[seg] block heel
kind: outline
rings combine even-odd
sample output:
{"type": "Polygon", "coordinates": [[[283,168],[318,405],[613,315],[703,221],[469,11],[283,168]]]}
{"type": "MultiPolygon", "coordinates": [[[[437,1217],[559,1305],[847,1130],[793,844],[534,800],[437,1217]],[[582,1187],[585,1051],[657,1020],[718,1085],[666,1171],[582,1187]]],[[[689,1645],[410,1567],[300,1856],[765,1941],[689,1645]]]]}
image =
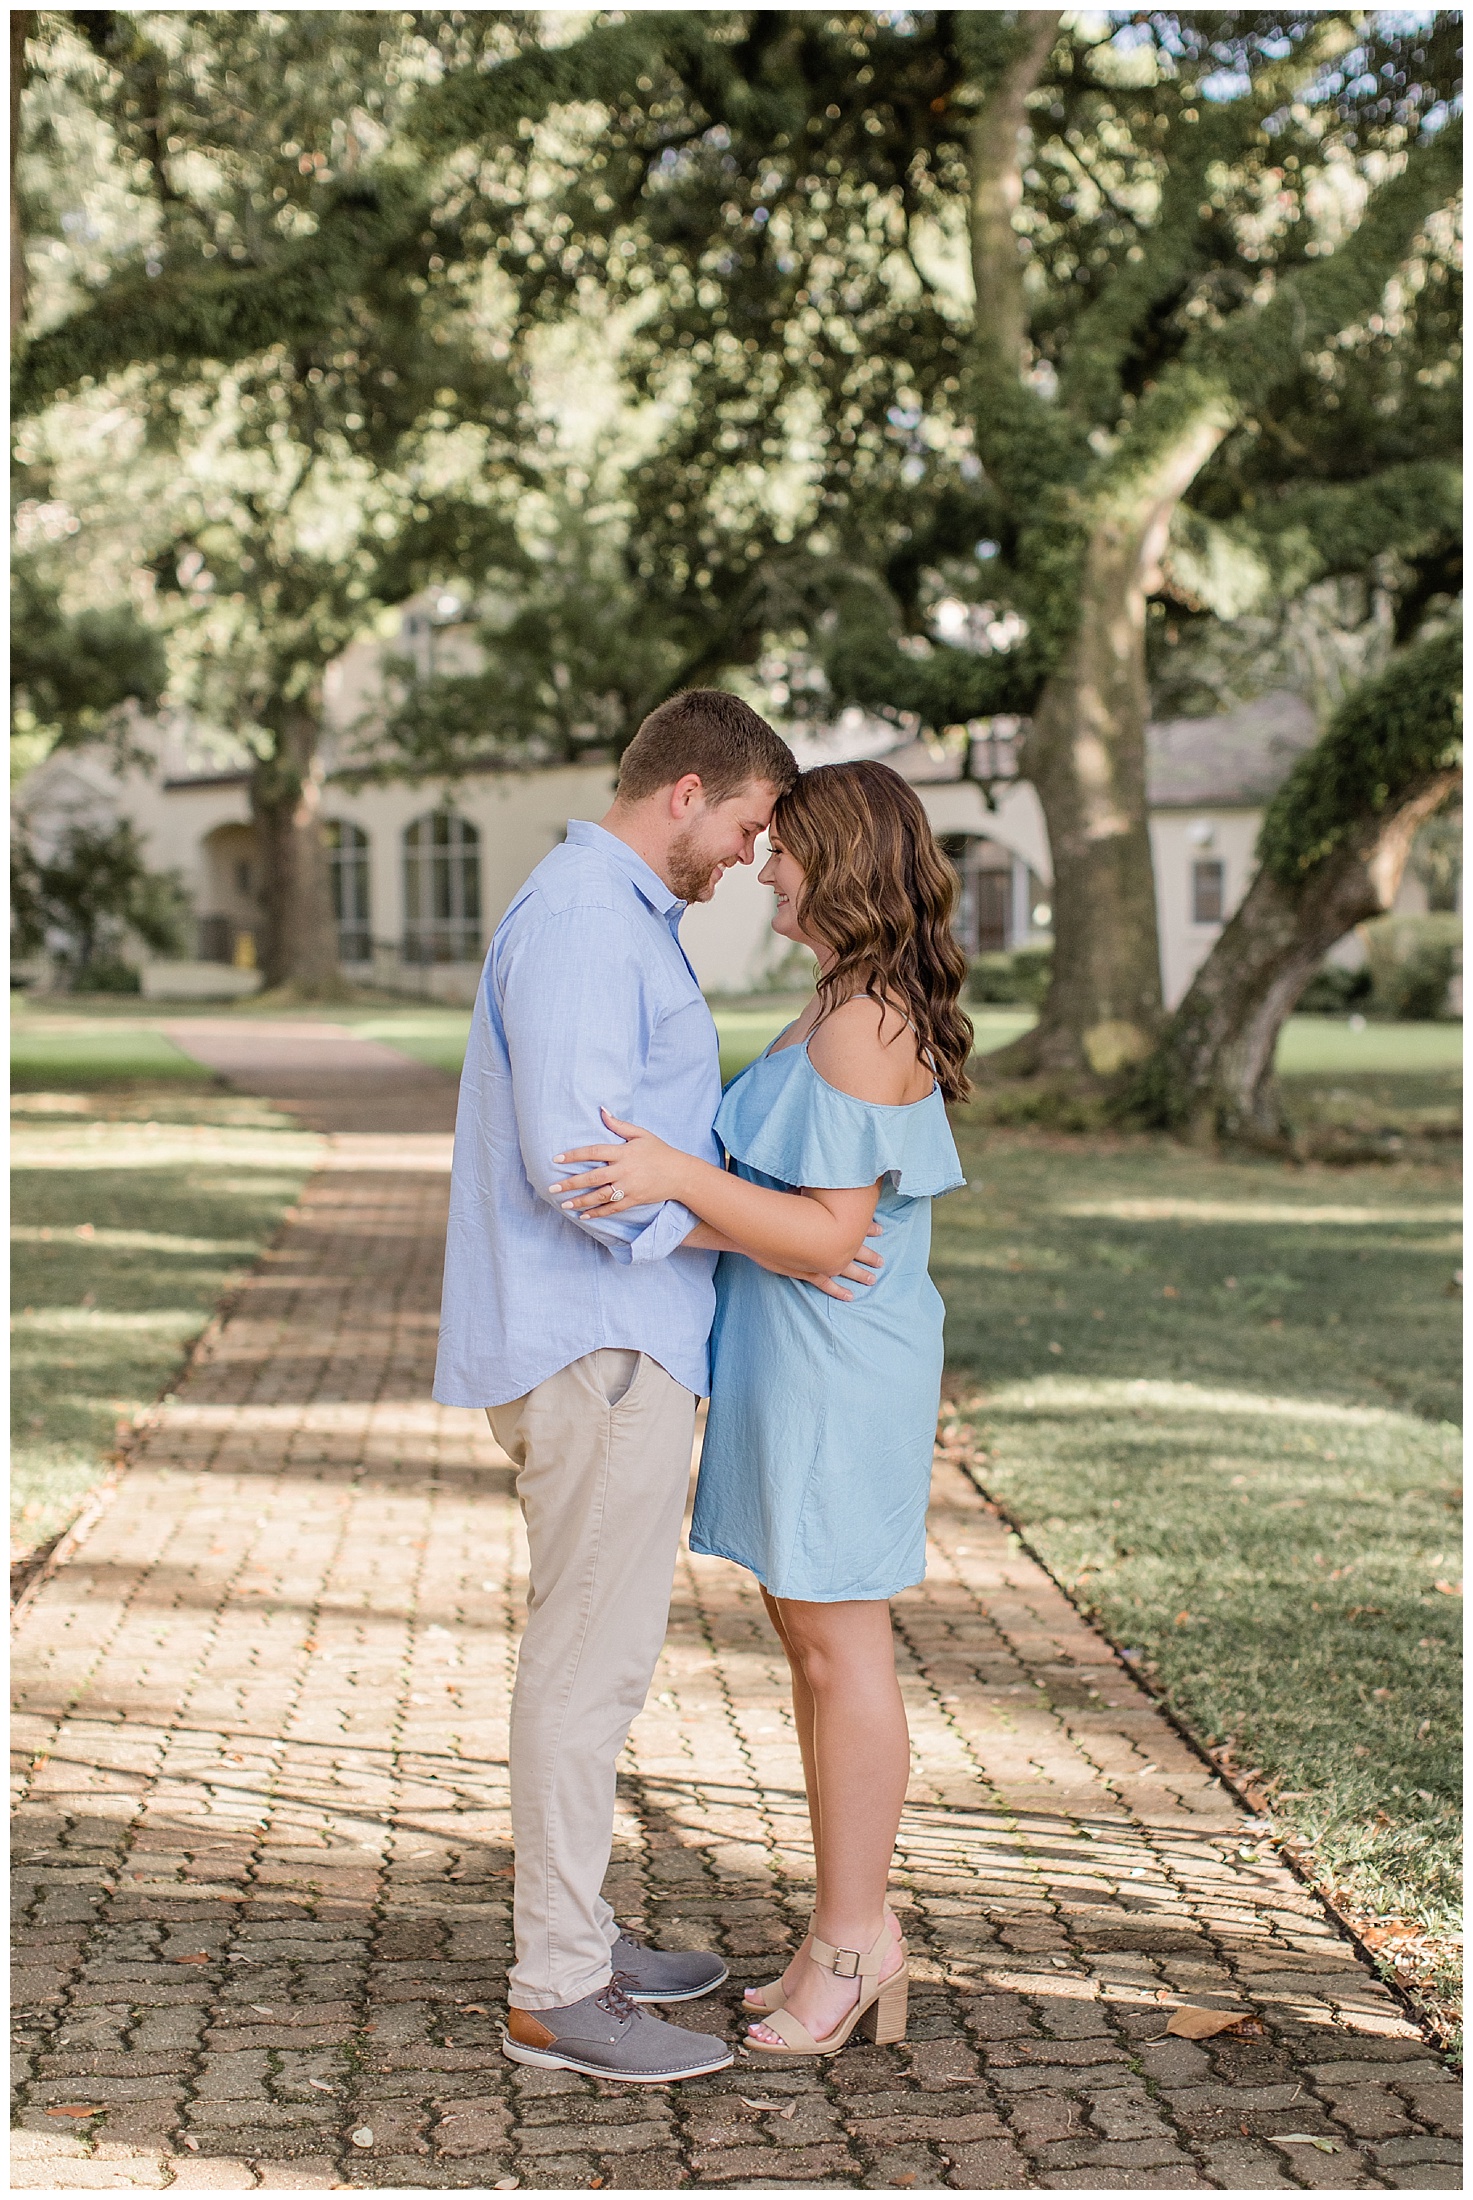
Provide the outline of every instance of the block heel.
{"type": "Polygon", "coordinates": [[[862,2023],[862,2028],[876,2045],[892,2045],[903,2041],[906,2034],[908,2015],[908,1971],[903,1967],[900,1972],[884,1983],[877,1998],[866,2011],[862,2023]]]}

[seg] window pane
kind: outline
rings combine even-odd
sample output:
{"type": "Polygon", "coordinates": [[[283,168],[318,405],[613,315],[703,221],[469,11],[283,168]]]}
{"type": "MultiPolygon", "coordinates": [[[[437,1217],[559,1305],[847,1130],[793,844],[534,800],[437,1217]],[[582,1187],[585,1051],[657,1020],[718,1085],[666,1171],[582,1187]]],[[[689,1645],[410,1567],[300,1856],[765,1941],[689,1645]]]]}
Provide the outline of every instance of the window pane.
{"type": "Polygon", "coordinates": [[[1193,863],[1193,921],[1197,923],[1217,923],[1222,921],[1224,908],[1224,864],[1219,860],[1201,860],[1193,863]]]}

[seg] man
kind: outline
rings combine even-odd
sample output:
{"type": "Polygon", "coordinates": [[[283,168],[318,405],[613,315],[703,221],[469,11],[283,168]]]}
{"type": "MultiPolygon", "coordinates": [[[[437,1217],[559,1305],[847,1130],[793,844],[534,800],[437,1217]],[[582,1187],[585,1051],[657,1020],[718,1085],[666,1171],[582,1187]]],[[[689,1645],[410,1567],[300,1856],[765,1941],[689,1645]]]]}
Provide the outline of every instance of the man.
{"type": "Polygon", "coordinates": [[[684,1247],[697,1219],[677,1203],[570,1217],[552,1194],[554,1155],[602,1134],[601,1105],[689,1152],[720,1163],[712,1126],[721,1091],[716,1030],[677,934],[685,906],[710,899],[727,868],[752,861],[756,841],[798,770],[787,746],[748,705],[720,690],[679,694],[647,717],[623,758],[615,801],[599,826],[575,821],[508,908],[490,948],[469,1036],[457,1120],[436,1399],[486,1409],[496,1438],[515,1463],[531,1555],[529,1606],[512,1704],[510,1743],[516,1945],[505,2052],[512,2060],[655,2084],[707,2073],[733,2060],[725,2042],[646,2014],[646,2004],[697,1999],[727,1976],[719,1954],[653,1950],[621,1933],[600,1890],[611,1850],[616,1758],[645,1699],[665,1631],[692,1451],[696,1399],[707,1391],[715,1254],[684,1247]]]}

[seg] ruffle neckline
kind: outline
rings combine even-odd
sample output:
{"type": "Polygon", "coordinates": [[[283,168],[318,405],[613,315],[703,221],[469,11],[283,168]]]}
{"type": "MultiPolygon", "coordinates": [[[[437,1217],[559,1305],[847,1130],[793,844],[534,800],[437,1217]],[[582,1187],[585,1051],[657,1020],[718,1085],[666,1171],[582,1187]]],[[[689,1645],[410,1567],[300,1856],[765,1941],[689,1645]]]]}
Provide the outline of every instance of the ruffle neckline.
{"type": "Polygon", "coordinates": [[[819,1188],[858,1188],[888,1176],[902,1197],[934,1197],[965,1184],[939,1086],[918,1102],[895,1105],[862,1100],[829,1084],[813,1065],[802,1043],[762,1055],[727,1088],[716,1118],[716,1131],[730,1157],[782,1183],[819,1188]],[[797,1073],[790,1056],[800,1057],[802,1068],[797,1073]]]}

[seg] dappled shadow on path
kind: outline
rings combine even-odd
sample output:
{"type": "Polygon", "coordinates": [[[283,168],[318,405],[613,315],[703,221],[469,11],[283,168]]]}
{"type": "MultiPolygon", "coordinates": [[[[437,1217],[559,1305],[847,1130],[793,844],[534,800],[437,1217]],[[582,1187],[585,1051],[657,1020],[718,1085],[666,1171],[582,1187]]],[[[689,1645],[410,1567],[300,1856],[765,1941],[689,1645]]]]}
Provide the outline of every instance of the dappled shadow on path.
{"type": "MultiPolygon", "coordinates": [[[[929,1578],[895,1604],[915,1760],[894,1894],[915,1955],[909,2042],[764,2074],[758,2101],[750,2068],[648,2093],[508,2065],[498,2051],[511,1928],[505,1726],[527,1568],[511,1470],[481,1417],[429,1402],[447,1179],[442,1169],[391,1170],[319,1174],[280,1245],[145,1432],[114,1504],[26,1606],[18,1632],[17,2022],[23,2069],[14,2181],[496,2187],[862,2185],[1226,2187],[1457,2182],[1442,2124],[1452,2090],[1396,2004],[1092,1632],[949,1461],[938,1463],[929,1578]],[[1185,2000],[1246,2008],[1262,2030],[1198,2045],[1164,2036],[1171,2007],[1185,2000]]],[[[720,1947],[732,1982],[679,2020],[736,2039],[741,1985],[779,1969],[812,1904],[812,1858],[780,1655],[751,1579],[721,1560],[682,1558],[665,1654],[621,1769],[609,1898],[667,1945],[720,1947]]]]}

